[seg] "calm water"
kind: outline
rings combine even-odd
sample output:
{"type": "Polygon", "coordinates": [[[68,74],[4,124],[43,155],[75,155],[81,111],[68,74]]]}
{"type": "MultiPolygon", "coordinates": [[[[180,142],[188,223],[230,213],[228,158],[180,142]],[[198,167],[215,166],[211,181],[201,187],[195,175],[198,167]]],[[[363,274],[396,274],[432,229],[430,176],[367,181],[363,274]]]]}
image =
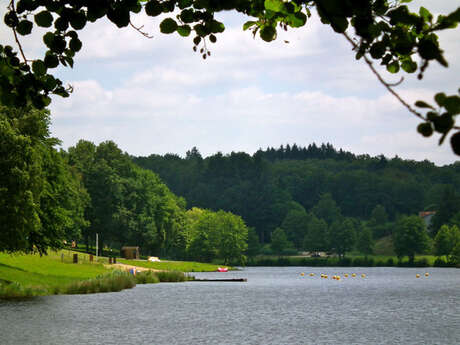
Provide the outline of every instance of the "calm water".
{"type": "Polygon", "coordinates": [[[143,285],[119,293],[67,296],[50,296],[22,302],[0,302],[0,344],[4,345],[123,344],[147,345],[210,344],[367,344],[444,344],[449,345],[460,344],[460,269],[423,269],[375,268],[352,269],[333,268],[250,268],[237,272],[195,274],[199,278],[248,277],[248,283],[212,283],[196,282],[172,284],[143,285]],[[320,273],[342,275],[342,281],[320,279],[320,273]],[[366,278],[343,278],[343,273],[367,274],[366,278]],[[415,279],[415,273],[421,273],[423,278],[415,279]],[[428,279],[422,275],[426,272],[430,273],[428,279]],[[314,271],[315,277],[307,276],[314,271]],[[301,272],[307,273],[303,278],[301,272]]]}

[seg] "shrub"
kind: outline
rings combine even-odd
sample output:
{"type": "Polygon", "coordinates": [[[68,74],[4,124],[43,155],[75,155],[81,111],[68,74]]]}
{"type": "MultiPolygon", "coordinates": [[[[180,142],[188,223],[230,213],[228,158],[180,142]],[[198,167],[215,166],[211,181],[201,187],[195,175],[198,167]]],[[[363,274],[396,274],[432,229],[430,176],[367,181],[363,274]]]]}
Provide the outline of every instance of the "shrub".
{"type": "Polygon", "coordinates": [[[125,272],[119,271],[113,271],[111,273],[88,280],[74,282],[63,288],[61,292],[65,294],[82,294],[102,292],[112,292],[121,291],[121,290],[134,287],[136,284],[135,280],[133,276],[125,272]]]}
{"type": "Polygon", "coordinates": [[[32,297],[46,294],[46,290],[38,287],[34,288],[30,287],[25,287],[18,283],[14,282],[8,284],[0,283],[0,299],[17,299],[30,298],[32,297]]]}
{"type": "Polygon", "coordinates": [[[137,284],[153,284],[161,282],[157,274],[152,271],[148,270],[148,271],[139,272],[135,275],[135,279],[137,284]]]}
{"type": "Polygon", "coordinates": [[[160,282],[183,282],[189,280],[188,276],[182,272],[176,271],[159,271],[161,272],[156,272],[156,276],[157,275],[160,282]]]}
{"type": "Polygon", "coordinates": [[[425,258],[420,258],[422,259],[416,260],[414,262],[414,266],[417,267],[428,267],[430,266],[427,259],[425,258]]]}

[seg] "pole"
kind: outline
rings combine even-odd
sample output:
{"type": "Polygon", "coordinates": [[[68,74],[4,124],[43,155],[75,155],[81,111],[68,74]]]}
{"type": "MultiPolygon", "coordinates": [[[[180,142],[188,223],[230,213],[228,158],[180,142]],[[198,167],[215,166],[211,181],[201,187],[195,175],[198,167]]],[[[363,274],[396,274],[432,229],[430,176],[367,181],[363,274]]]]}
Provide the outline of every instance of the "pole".
{"type": "Polygon", "coordinates": [[[96,261],[97,263],[98,255],[98,233],[96,233],[96,261]]]}

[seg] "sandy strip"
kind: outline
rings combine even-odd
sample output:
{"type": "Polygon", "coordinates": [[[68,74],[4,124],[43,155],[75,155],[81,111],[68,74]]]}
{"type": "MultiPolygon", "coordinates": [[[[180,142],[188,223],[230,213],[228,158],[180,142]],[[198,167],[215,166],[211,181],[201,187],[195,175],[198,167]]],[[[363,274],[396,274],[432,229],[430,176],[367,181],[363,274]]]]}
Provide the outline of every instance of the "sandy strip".
{"type": "Polygon", "coordinates": [[[137,272],[138,271],[152,271],[157,272],[162,271],[156,269],[148,268],[137,266],[124,264],[120,263],[115,263],[117,264],[105,264],[104,266],[107,268],[115,268],[117,269],[129,271],[131,269],[135,268],[137,272]]]}

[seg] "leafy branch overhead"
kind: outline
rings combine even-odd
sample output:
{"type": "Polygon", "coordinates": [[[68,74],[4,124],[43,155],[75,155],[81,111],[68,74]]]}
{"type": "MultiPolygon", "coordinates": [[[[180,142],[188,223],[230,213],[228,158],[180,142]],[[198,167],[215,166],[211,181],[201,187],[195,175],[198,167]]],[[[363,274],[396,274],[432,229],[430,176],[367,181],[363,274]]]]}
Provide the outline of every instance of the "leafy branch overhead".
{"type": "MultiPolygon", "coordinates": [[[[0,101],[3,105],[20,107],[28,105],[41,109],[49,105],[51,94],[67,97],[72,90],[64,87],[62,82],[53,76],[51,70],[61,65],[73,67],[75,55],[82,49],[83,44],[77,33],[89,23],[106,17],[119,28],[130,26],[143,33],[131,23],[131,15],[143,12],[151,17],[170,15],[158,24],[163,34],[177,34],[184,37],[192,37],[194,51],[199,52],[204,59],[211,55],[206,42],[214,43],[225,28],[224,24],[215,18],[215,13],[232,10],[254,18],[244,23],[243,30],[248,30],[268,42],[276,39],[277,31],[306,26],[314,8],[323,23],[330,26],[334,31],[347,37],[352,44],[357,60],[363,59],[378,74],[372,66],[372,61],[384,66],[391,73],[416,73],[421,80],[429,64],[434,62],[448,67],[436,33],[442,30],[456,28],[460,20],[460,7],[452,13],[435,18],[428,9],[421,7],[418,13],[412,13],[405,4],[412,0],[235,0],[19,0],[10,0],[3,22],[12,30],[18,49],[0,44],[0,101]],[[42,38],[47,50],[43,58],[32,61],[25,56],[20,41],[21,36],[30,35],[35,26],[49,29],[42,38]]],[[[379,77],[387,89],[394,94],[408,110],[424,121],[417,127],[422,136],[431,136],[435,131],[441,134],[440,145],[451,131],[455,131],[451,138],[451,144],[455,153],[460,155],[460,127],[455,126],[456,117],[460,112],[460,97],[456,95],[447,96],[442,92],[435,95],[436,107],[419,100],[415,105],[420,111],[413,108],[401,99],[394,90],[395,85],[388,84],[379,77]]]]}

